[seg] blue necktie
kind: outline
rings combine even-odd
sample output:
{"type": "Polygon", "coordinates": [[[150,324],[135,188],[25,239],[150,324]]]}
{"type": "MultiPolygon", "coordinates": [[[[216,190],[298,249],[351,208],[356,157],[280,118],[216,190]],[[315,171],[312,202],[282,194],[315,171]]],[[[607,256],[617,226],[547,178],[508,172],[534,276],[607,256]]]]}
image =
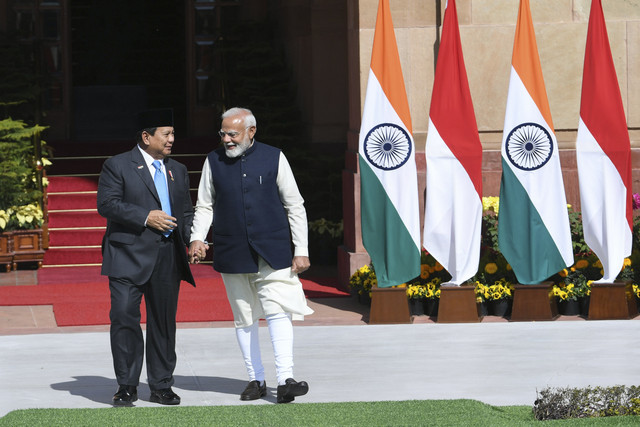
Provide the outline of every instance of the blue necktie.
{"type": "MultiPolygon", "coordinates": [[[[152,163],[156,170],[154,177],[154,183],[161,202],[162,209],[166,214],[171,215],[171,209],[170,202],[167,185],[167,182],[161,168],[162,166],[160,161],[156,160],[152,163]]],[[[170,235],[171,231],[163,233],[167,238],[170,235]]]]}

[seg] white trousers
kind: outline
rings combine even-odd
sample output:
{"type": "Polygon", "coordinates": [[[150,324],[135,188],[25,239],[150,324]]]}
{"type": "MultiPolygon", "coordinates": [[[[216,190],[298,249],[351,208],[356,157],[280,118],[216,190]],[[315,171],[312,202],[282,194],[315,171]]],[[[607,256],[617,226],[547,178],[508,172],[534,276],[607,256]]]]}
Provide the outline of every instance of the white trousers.
{"type": "MultiPolygon", "coordinates": [[[[286,380],[293,377],[293,329],[290,315],[285,313],[279,313],[279,314],[267,315],[266,318],[273,348],[275,361],[278,385],[284,385],[286,380]]],[[[256,380],[262,383],[265,379],[264,367],[262,363],[261,354],[259,344],[259,332],[258,321],[249,326],[242,328],[236,328],[236,335],[243,357],[250,381],[256,380]]]]}
{"type": "Polygon", "coordinates": [[[265,261],[260,257],[259,262],[259,269],[258,273],[240,274],[221,273],[228,298],[234,317],[234,324],[236,328],[246,327],[269,315],[281,313],[291,313],[294,320],[303,320],[303,316],[312,314],[313,310],[308,307],[302,286],[297,274],[291,272],[291,268],[275,270],[265,261]]]}

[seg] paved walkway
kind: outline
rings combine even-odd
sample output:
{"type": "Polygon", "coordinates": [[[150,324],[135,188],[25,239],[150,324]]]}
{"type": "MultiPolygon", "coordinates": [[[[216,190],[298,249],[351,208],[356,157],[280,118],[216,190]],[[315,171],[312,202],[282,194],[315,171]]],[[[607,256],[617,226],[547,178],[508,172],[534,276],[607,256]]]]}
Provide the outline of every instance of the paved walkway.
{"type": "MultiPolygon", "coordinates": [[[[408,325],[367,325],[366,310],[352,298],[329,298],[309,301],[317,313],[295,324],[295,378],[310,382],[309,395],[298,398],[298,402],[320,402],[431,399],[474,399],[493,405],[532,405],[538,391],[546,387],[636,385],[640,383],[640,319],[611,321],[585,321],[578,318],[563,318],[548,322],[509,322],[488,318],[475,324],[437,324],[423,317],[408,325]]],[[[114,379],[107,326],[60,328],[50,323],[50,307],[1,307],[0,312],[0,383],[7,385],[0,392],[0,416],[18,408],[90,408],[109,407],[111,398],[117,387],[114,379]]],[[[177,344],[178,360],[174,390],[182,397],[182,405],[270,404],[275,402],[275,377],[272,352],[266,328],[261,328],[261,342],[269,392],[267,398],[252,402],[240,402],[239,395],[246,384],[246,376],[232,326],[228,321],[197,324],[179,324],[177,344]]],[[[158,406],[148,401],[149,393],[147,383],[140,384],[138,406],[158,406]]]]}

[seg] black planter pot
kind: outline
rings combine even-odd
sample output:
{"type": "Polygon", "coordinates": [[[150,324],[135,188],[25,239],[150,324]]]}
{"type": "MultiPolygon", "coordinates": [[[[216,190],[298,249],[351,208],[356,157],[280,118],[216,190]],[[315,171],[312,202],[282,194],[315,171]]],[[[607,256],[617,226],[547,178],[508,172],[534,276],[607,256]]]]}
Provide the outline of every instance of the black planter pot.
{"type": "Polygon", "coordinates": [[[580,315],[588,318],[589,310],[590,297],[586,296],[578,299],[580,306],[580,315]]]}
{"type": "Polygon", "coordinates": [[[424,314],[431,317],[435,317],[438,315],[439,299],[425,299],[424,302],[424,314]]]}
{"type": "Polygon", "coordinates": [[[371,298],[368,291],[364,294],[357,294],[357,296],[358,302],[364,305],[369,306],[371,305],[371,298]]]}
{"type": "Polygon", "coordinates": [[[488,311],[488,306],[486,301],[483,301],[477,304],[478,310],[478,315],[482,317],[486,316],[489,314],[488,311]]]}
{"type": "Polygon", "coordinates": [[[507,317],[511,315],[512,300],[508,299],[500,299],[498,300],[493,300],[487,301],[488,310],[488,314],[491,315],[501,317],[507,317]]]}
{"type": "Polygon", "coordinates": [[[558,300],[557,307],[558,305],[558,311],[560,315],[575,316],[581,314],[580,307],[580,301],[576,300],[558,300]]]}
{"type": "Polygon", "coordinates": [[[422,299],[409,299],[409,303],[410,313],[412,315],[420,316],[425,314],[424,300],[422,299]]]}

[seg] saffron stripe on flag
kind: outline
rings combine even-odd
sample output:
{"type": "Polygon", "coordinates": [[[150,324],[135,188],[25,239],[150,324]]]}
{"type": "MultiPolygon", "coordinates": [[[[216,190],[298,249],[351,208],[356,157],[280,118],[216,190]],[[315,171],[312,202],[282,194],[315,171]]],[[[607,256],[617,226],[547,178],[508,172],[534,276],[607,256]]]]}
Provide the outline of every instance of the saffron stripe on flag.
{"type": "Polygon", "coordinates": [[[380,0],[378,10],[371,63],[359,139],[359,157],[361,188],[361,223],[363,243],[372,260],[379,286],[388,287],[404,283],[420,275],[420,226],[415,148],[411,128],[411,120],[389,7],[389,0],[380,0]]]}
{"type": "Polygon", "coordinates": [[[560,160],[540,64],[528,0],[521,0],[519,10],[514,45],[502,145],[502,164],[503,168],[500,192],[500,207],[498,217],[498,238],[500,250],[511,265],[518,280],[523,284],[537,284],[573,263],[573,250],[560,160]]]}

